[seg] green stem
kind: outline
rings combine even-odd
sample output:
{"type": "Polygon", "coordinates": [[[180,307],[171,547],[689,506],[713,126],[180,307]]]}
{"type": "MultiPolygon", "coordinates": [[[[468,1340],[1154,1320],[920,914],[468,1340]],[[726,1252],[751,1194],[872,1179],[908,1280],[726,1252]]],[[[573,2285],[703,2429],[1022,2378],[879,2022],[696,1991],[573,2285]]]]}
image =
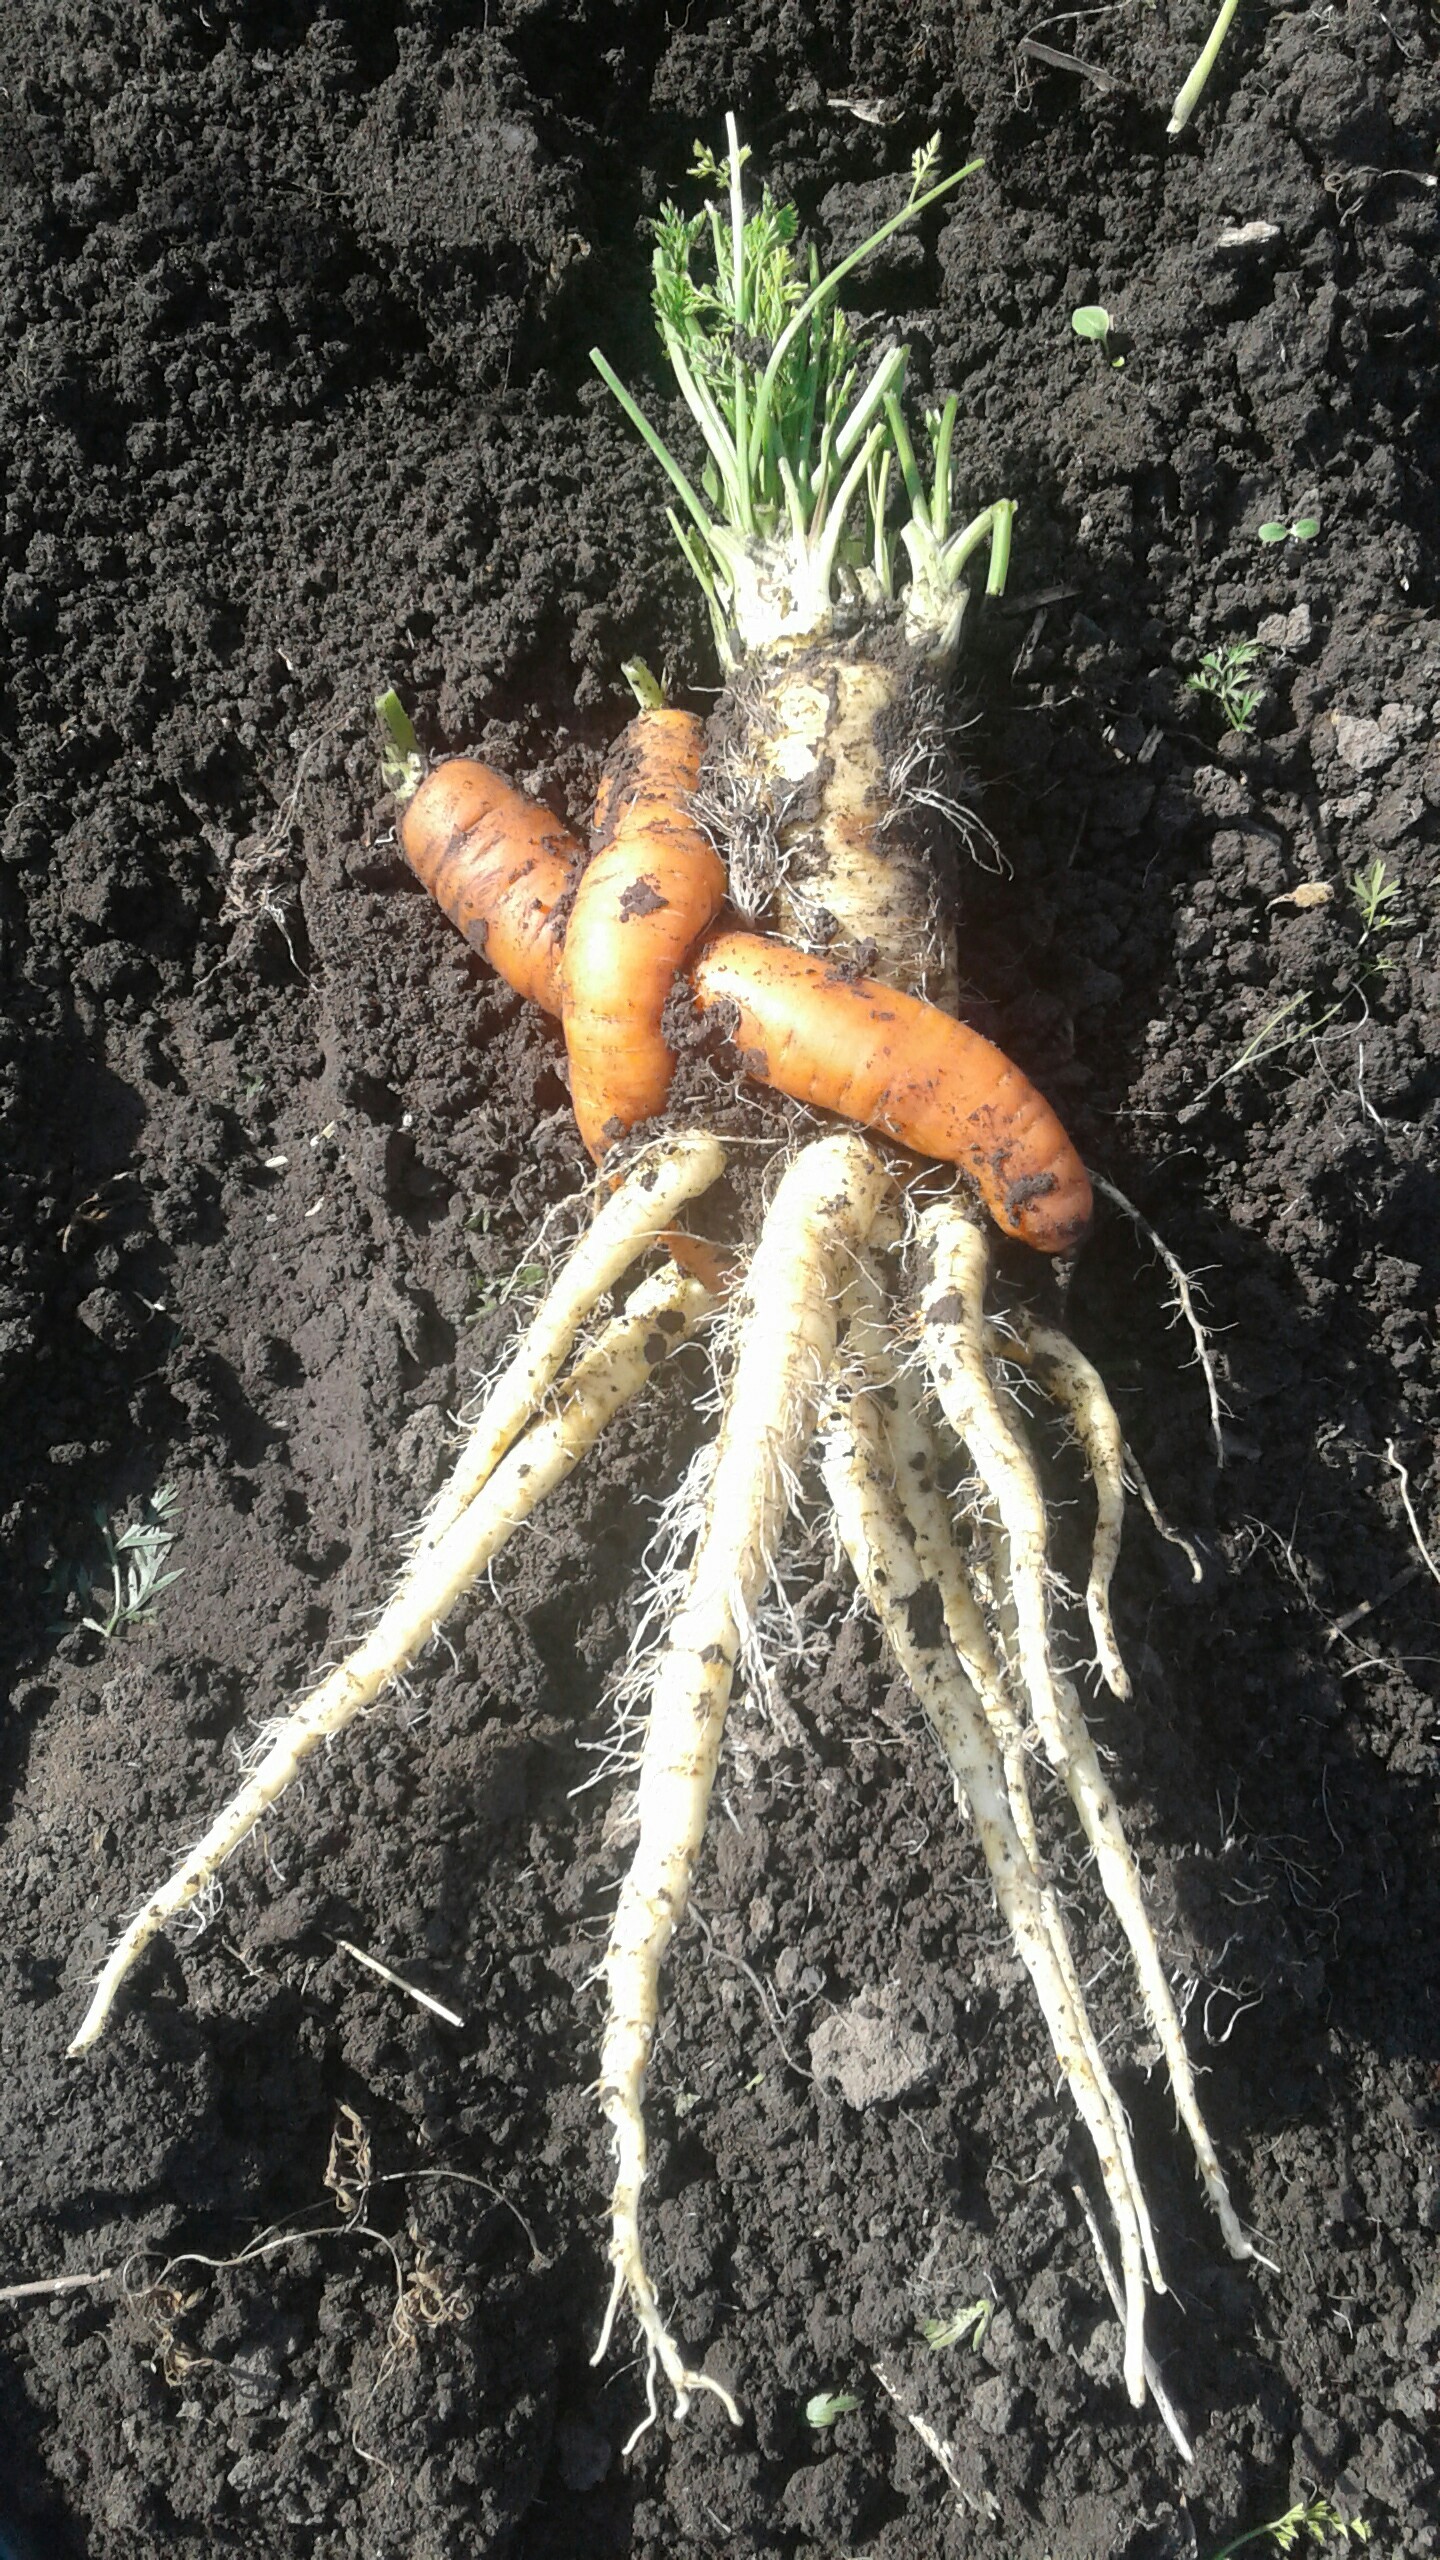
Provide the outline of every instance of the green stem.
{"type": "Polygon", "coordinates": [[[1184,130],[1200,100],[1239,5],[1239,0],[1224,0],[1203,49],[1175,100],[1167,130],[1169,136],[1174,137],[1184,130]]]}
{"type": "Polygon", "coordinates": [[[413,796],[420,783],[424,761],[412,723],[396,691],[392,687],[376,698],[374,707],[382,729],[381,777],[402,807],[413,796]]]}
{"type": "Polygon", "coordinates": [[[1012,500],[995,501],[950,540],[943,550],[942,559],[947,573],[953,582],[980,546],[989,542],[990,560],[986,594],[995,598],[1003,593],[1008,571],[1015,506],[1012,500]]]}
{"type": "Polygon", "coordinates": [[[804,546],[808,538],[808,520],[804,501],[789,457],[782,452],[777,457],[777,466],[788,511],[793,535],[798,546],[804,546]]]}
{"type": "Polygon", "coordinates": [[[630,688],[641,711],[662,709],[666,707],[666,697],[664,689],[643,658],[635,657],[622,662],[621,672],[630,688]]]}
{"type": "Polygon", "coordinates": [[[892,350],[879,362],[868,386],[848,415],[835,440],[836,461],[845,464],[859,442],[867,436],[876,412],[882,405],[887,407],[897,397],[902,384],[908,357],[908,348],[900,347],[892,350]]]}
{"type": "Polygon", "coordinates": [[[882,420],[874,425],[866,442],[852,463],[841,485],[814,550],[819,594],[823,597],[829,594],[836,558],[853,497],[865,478],[887,434],[886,422],[882,420]]]}
{"type": "Polygon", "coordinates": [[[893,602],[894,586],[892,546],[886,529],[889,483],[893,454],[887,445],[872,461],[869,483],[868,514],[873,533],[873,572],[883,595],[893,602]]]}
{"type": "Polygon", "coordinates": [[[735,115],[730,111],[726,117],[732,245],[732,290],[737,338],[733,373],[734,391],[733,432],[743,486],[742,499],[746,512],[741,520],[747,532],[754,530],[750,509],[750,490],[742,462],[747,452],[748,396],[748,369],[740,348],[741,333],[751,330],[751,314],[745,306],[744,218],[741,176],[742,163],[735,115]]]}
{"type": "Polygon", "coordinates": [[[665,470],[707,543],[712,540],[716,529],[701,500],[685,474],[600,350],[591,348],[590,360],[637,431],[665,470]]]}
{"type": "Polygon", "coordinates": [[[666,508],[667,521],[679,548],[707,603],[719,653],[723,663],[729,663],[726,619],[715,580],[713,564],[692,532],[684,526],[673,508],[666,508]]]}
{"type": "Polygon", "coordinates": [[[775,384],[792,343],[823,303],[832,298],[845,278],[891,236],[983,167],[983,159],[974,160],[897,213],[823,278],[796,311],[776,342],[759,385],[751,434],[751,450],[748,459],[752,475],[761,455],[775,384]]]}
{"type": "Polygon", "coordinates": [[[1007,580],[1016,503],[1009,499],[994,503],[994,528],[991,539],[989,573],[987,578],[986,595],[995,599],[1003,594],[1007,580]]]}
{"type": "Polygon", "coordinates": [[[930,515],[912,443],[897,399],[893,394],[887,399],[886,408],[892,443],[902,475],[911,512],[911,521],[927,534],[931,531],[930,515]]]}
{"type": "Polygon", "coordinates": [[[726,494],[731,522],[742,530],[750,531],[750,490],[746,483],[740,456],[711,395],[692,370],[683,347],[672,329],[662,330],[664,349],[681,393],[693,415],[720,474],[726,494]]]}
{"type": "Polygon", "coordinates": [[[932,529],[938,542],[943,545],[948,537],[949,525],[951,462],[954,429],[958,412],[958,395],[952,392],[946,399],[935,438],[933,492],[930,514],[932,529]]]}

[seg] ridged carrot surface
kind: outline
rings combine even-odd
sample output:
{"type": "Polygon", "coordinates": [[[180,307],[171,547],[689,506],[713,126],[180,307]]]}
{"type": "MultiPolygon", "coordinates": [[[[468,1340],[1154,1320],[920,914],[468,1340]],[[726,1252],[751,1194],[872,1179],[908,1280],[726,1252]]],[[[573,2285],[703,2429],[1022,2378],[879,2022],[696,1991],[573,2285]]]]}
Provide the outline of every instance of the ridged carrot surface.
{"type": "Polygon", "coordinates": [[[1085,1168],[1052,1109],[1018,1068],[978,1033],[921,1000],[866,979],[848,979],[817,957],[754,934],[721,931],[702,947],[689,973],[701,1009],[729,1000],[739,1009],[733,1038],[747,1073],[795,1099],[859,1122],[927,1156],[956,1164],[972,1174],[992,1216],[1004,1230],[1042,1252],[1057,1253],[1077,1244],[1090,1222],[1093,1195],[1085,1168]]]}
{"type": "Polygon", "coordinates": [[[576,840],[548,810],[529,800],[481,762],[457,756],[439,764],[420,786],[400,817],[399,840],[408,863],[448,917],[515,990],[552,1013],[560,1011],[563,932],[557,910],[574,883],[582,854],[576,840]]]}
{"type": "Polygon", "coordinates": [[[630,723],[608,761],[597,801],[595,850],[580,879],[567,925],[562,976],[563,1015],[575,1116],[586,1146],[597,1159],[616,1138],[665,1107],[675,1060],[661,1033],[661,1018],[677,973],[724,901],[726,878],[719,856],[689,812],[704,743],[703,723],[684,710],[644,709],[630,723]]]}

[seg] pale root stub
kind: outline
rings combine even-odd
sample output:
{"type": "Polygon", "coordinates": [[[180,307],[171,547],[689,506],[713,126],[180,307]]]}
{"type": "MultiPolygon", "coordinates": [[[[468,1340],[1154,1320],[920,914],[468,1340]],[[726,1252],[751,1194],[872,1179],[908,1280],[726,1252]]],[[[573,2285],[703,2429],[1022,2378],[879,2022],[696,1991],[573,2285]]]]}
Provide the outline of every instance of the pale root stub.
{"type": "Polygon", "coordinates": [[[883,722],[898,706],[895,668],[835,654],[782,671],[768,692],[766,721],[755,723],[754,752],[778,803],[790,797],[800,814],[779,820],[782,866],[774,922],[783,938],[813,945],[817,912],[831,918],[833,942],[843,954],[871,942],[877,947],[871,974],[952,1014],[959,1010],[955,924],[941,909],[932,865],[916,833],[893,808],[883,722]]]}
{"type": "Polygon", "coordinates": [[[746,662],[726,699],[703,780],[702,806],[726,852],[740,909],[798,947],[828,952],[843,961],[863,952],[868,974],[955,1014],[959,995],[953,903],[941,894],[929,838],[934,827],[894,778],[907,757],[929,764],[934,742],[919,720],[918,667],[912,662],[870,658],[839,645],[794,647],[772,664],[746,662]]]}

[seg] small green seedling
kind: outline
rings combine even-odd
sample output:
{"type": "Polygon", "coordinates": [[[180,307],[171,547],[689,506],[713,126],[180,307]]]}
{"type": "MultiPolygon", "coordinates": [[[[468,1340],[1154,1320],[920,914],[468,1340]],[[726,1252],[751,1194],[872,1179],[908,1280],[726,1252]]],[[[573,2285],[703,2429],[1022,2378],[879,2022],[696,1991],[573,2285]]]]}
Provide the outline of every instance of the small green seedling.
{"type": "Polygon", "coordinates": [[[932,2352],[944,2352],[968,2338],[972,2352],[978,2352],[988,2330],[995,2306],[989,2297],[982,2297],[947,2317],[922,2319],[918,2324],[919,2332],[932,2352]]]}
{"type": "Polygon", "coordinates": [[[1343,1009],[1339,1002],[1312,1017],[1309,1012],[1311,997],[1306,989],[1284,1000],[1248,1039],[1236,1057],[1193,1097],[1185,1110],[1193,1113],[1208,1096],[1231,1077],[1256,1067],[1305,1040],[1316,1038],[1343,1009]]]}
{"type": "Polygon", "coordinates": [[[1273,545],[1291,541],[1306,543],[1314,539],[1321,529],[1318,517],[1303,517],[1292,521],[1268,520],[1259,526],[1257,539],[1264,545],[1273,545]]]}
{"type": "Polygon", "coordinates": [[[1187,679],[1187,690],[1212,698],[1218,703],[1227,729],[1245,738],[1251,735],[1265,688],[1247,683],[1261,652],[1259,641],[1226,642],[1202,656],[1199,670],[1187,679]]]}
{"type": "Polygon", "coordinates": [[[1324,2548],[1334,2535],[1344,2542],[1355,2541],[1363,2546],[1371,2540],[1372,2528],[1357,2517],[1347,2522],[1329,2499],[1319,2496],[1307,2502],[1299,2502],[1278,2519],[1247,2530],[1212,2555],[1212,2560],[1227,2560],[1242,2548],[1268,2537],[1277,2550],[1288,2553],[1306,2540],[1324,2548]]]}
{"type": "Polygon", "coordinates": [[[496,1278],[477,1277],[474,1283],[470,1311],[474,1317],[489,1313],[519,1295],[523,1295],[538,1287],[546,1276],[546,1266],[538,1262],[524,1262],[511,1271],[496,1278]]]}
{"type": "Polygon", "coordinates": [[[1392,910],[1402,892],[1399,878],[1390,871],[1383,858],[1378,857],[1370,864],[1362,867],[1351,878],[1351,893],[1361,920],[1361,944],[1390,932],[1400,920],[1392,910]]]}
{"type": "MultiPolygon", "coordinates": [[[[178,1498],[175,1486],[160,1486],[144,1506],[140,1521],[115,1533],[100,1506],[94,1514],[104,1545],[110,1579],[110,1596],[103,1615],[87,1615],[79,1622],[106,1641],[150,1615],[161,1592],[180,1577],[180,1569],[164,1570],[165,1560],[177,1534],[173,1518],[178,1498]]],[[[95,1598],[96,1587],[86,1574],[80,1584],[81,1599],[95,1598]]]]}
{"type": "Polygon", "coordinates": [[[1080,339],[1097,343],[1113,369],[1124,369],[1125,355],[1112,352],[1111,337],[1113,326],[1111,316],[1105,307],[1097,306],[1079,306],[1071,312],[1071,328],[1080,339]]]}
{"type": "Polygon", "coordinates": [[[842,2416],[858,2408],[861,2403],[856,2395],[844,2392],[834,2393],[823,2392],[812,2396],[805,2404],[804,2415],[806,2422],[814,2429],[828,2429],[842,2416]]]}
{"type": "Polygon", "coordinates": [[[392,688],[376,698],[375,709],[382,731],[381,773],[386,788],[403,802],[413,796],[423,775],[424,761],[412,723],[396,691],[392,688]]]}

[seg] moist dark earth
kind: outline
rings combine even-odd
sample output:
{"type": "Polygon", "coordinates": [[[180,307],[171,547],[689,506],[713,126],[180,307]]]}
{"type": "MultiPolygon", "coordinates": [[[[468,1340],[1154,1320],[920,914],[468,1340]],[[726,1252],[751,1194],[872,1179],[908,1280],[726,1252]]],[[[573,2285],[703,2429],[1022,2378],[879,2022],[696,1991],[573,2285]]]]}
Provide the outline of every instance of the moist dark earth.
{"type": "MultiPolygon", "coordinates": [[[[1412,2],[1242,10],[1190,134],[1164,134],[1207,12],[1179,1],[1046,18],[1035,6],[5,6],[2,1521],[6,1541],[0,2281],[75,2287],[0,2304],[0,2549],[19,2560],[863,2553],[867,2560],[1207,2560],[1223,2540],[1323,2491],[1378,2554],[1440,2553],[1440,2020],[1436,2020],[1437,1036],[1440,996],[1435,19],[1412,2]],[[407,1686],[309,1768],[196,1941],[157,1948],[98,2050],[63,2051],[117,1924],[230,1789],[237,1744],[365,1624],[443,1464],[450,1417],[516,1323],[538,1229],[587,1173],[554,1029],[523,1009],[429,906],[396,853],[370,705],[386,683],[411,706],[425,747],[474,747],[577,826],[625,713],[620,662],[641,651],[703,710],[715,698],[710,636],[663,521],[658,476],[587,363],[597,342],[694,452],[660,376],[647,306],[648,223],[731,108],[825,256],[899,202],[922,142],[985,170],[857,281],[855,304],[912,345],[916,398],[955,386],[965,499],[1020,504],[1004,604],[975,615],[954,703],[1002,870],[964,867],[963,966],[970,1013],[1058,1107],[1201,1288],[1224,1410],[1219,1466],[1166,1270],[1107,1199],[1064,1295],[1203,1585],[1136,1511],[1116,1591],[1130,1707],[1093,1702],[1238,2198],[1272,2264],[1232,2266],[1204,2209],[1098,1889],[1053,1811],[1047,1828],[1172,2285],[1152,2343],[1195,2458],[1124,2402],[1116,2333],[1075,2189],[1091,2178],[1011,1948],[941,1768],[823,1536],[790,1569],[807,1639],[773,1709],[737,1711],[652,2072],[650,2249],[687,2348],[734,2386],[738,2434],[710,2402],[625,2456],[640,2377],[589,2362],[606,2291],[595,1974],[625,1851],[623,1803],[594,1781],[657,1509],[706,1429],[704,1366],[689,1354],[509,1550],[407,1686]],[[117,1532],[173,1487],[173,1571],[141,1622],[105,1637],[102,1521],[117,1532]],[[890,2067],[865,2104],[821,2068],[841,2031],[878,2016],[890,2067]],[[1206,651],[1257,642],[1241,737],[1191,679],[1206,651]],[[980,2346],[931,2350],[923,2319],[992,2306],[980,2346]],[[361,1969],[348,1940],[439,2000],[460,2026],[361,1969]],[[1108,308],[1110,348],[1080,342],[1069,314],[1108,308]],[[817,2393],[854,2399],[828,2428],[807,2423],[817,2393]]],[[[1045,1440],[1062,1565],[1084,1574],[1085,1494],[1072,1455],[1045,1440]]]]}

